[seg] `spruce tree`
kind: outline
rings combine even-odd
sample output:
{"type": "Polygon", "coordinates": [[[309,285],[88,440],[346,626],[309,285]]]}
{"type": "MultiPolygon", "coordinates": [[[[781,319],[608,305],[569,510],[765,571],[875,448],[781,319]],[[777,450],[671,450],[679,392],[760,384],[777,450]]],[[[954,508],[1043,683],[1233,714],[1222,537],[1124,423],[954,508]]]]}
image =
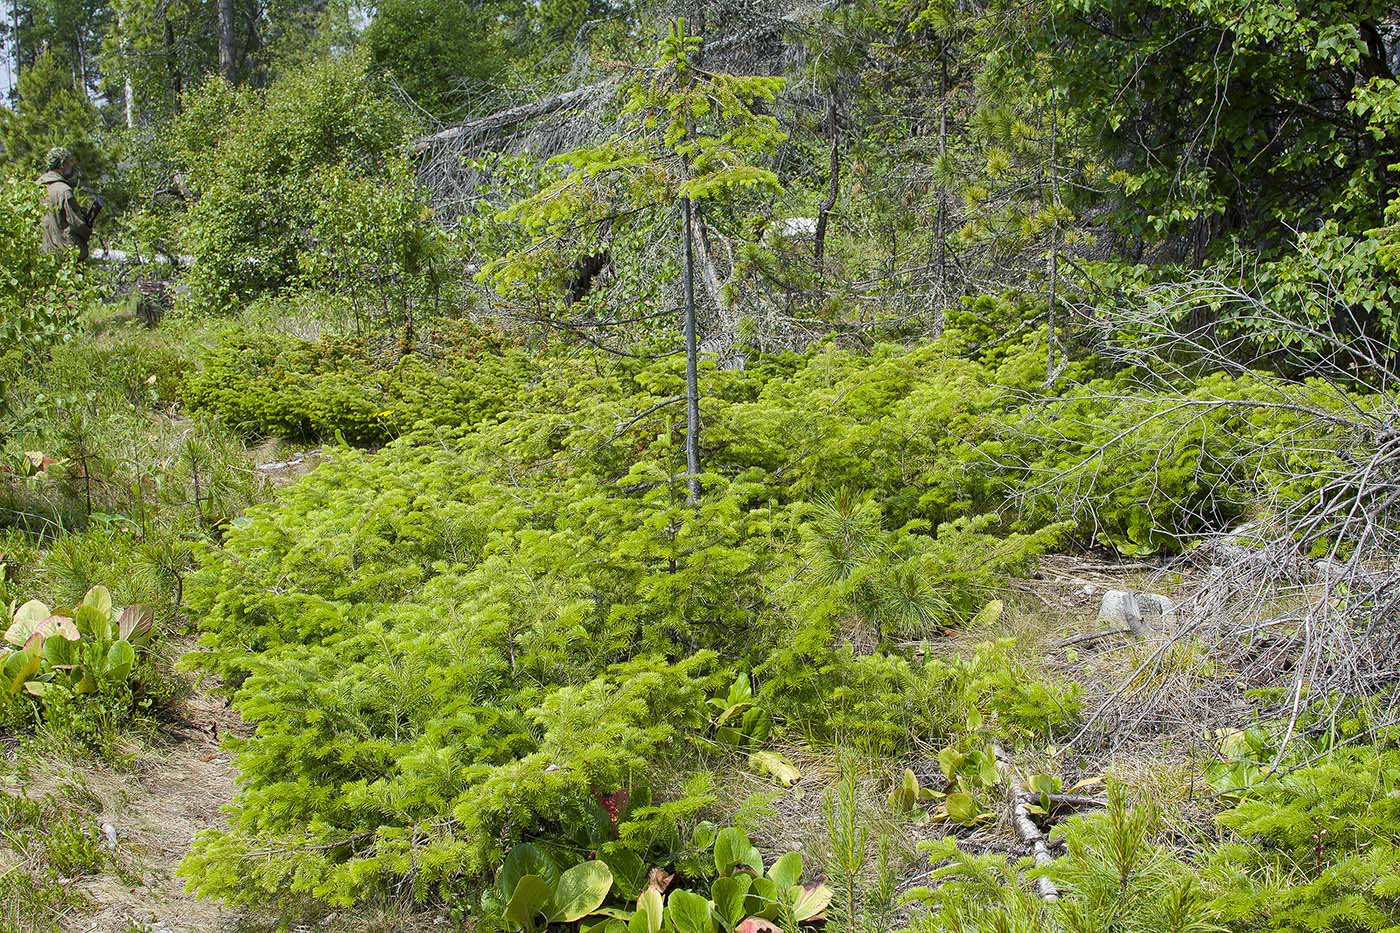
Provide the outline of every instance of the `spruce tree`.
{"type": "MultiPolygon", "coordinates": [[[[762,164],[785,138],[775,118],[755,109],[773,102],[785,83],[781,78],[739,75],[708,70],[703,64],[703,39],[689,34],[684,18],[677,19],[660,43],[658,60],[626,89],[619,130],[601,145],[577,148],[551,160],[565,171],[560,179],[505,211],[504,217],[521,225],[531,235],[528,245],[488,265],[484,273],[504,293],[558,290],[559,305],[567,304],[560,286],[581,258],[598,252],[623,224],[658,229],[678,222],[682,309],[680,325],[686,354],[687,478],[692,504],[700,495],[698,364],[699,326],[696,293],[697,222],[703,210],[732,215],[748,195],[781,190],[776,173],[762,164]],[[553,261],[541,260],[554,247],[553,261]]],[[[734,238],[742,237],[744,224],[735,224],[734,238]]]]}
{"type": "Polygon", "coordinates": [[[100,125],[97,109],[58,55],[46,50],[28,67],[20,72],[16,89],[16,102],[13,108],[0,108],[0,147],[5,161],[22,174],[37,174],[44,169],[43,160],[49,148],[63,145],[73,151],[85,174],[90,177],[100,174],[106,163],[96,143],[100,125]]]}

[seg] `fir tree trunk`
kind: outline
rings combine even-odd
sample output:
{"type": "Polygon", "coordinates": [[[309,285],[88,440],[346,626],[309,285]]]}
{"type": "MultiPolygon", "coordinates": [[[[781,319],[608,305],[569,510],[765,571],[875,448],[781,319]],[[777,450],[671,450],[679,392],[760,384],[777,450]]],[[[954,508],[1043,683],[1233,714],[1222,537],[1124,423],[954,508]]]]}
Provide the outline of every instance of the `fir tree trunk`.
{"type": "MultiPolygon", "coordinates": [[[[941,336],[945,326],[945,307],[947,303],[947,250],[946,237],[947,215],[947,199],[946,182],[939,185],[936,215],[936,245],[937,249],[936,270],[938,285],[938,298],[934,313],[934,336],[941,336]]],[[[945,40],[940,57],[939,125],[938,148],[940,163],[940,172],[944,170],[947,151],[947,44],[945,40]]]]}
{"type": "Polygon", "coordinates": [[[1049,161],[1052,216],[1051,241],[1048,262],[1048,302],[1047,366],[1046,381],[1047,386],[1053,384],[1057,374],[1056,368],[1057,320],[1058,252],[1060,242],[1059,197],[1057,158],[1057,135],[1058,131],[1057,104],[1053,88],[1051,94],[1051,128],[1049,161]]]}
{"type": "Polygon", "coordinates": [[[220,72],[231,85],[236,82],[235,44],[234,0],[218,0],[218,51],[220,72]]]}
{"type": "Polygon", "coordinates": [[[826,197],[820,206],[814,236],[814,259],[817,274],[824,280],[823,269],[826,237],[830,215],[838,200],[840,188],[840,149],[839,116],[835,90],[828,99],[828,120],[831,132],[831,141],[829,159],[829,183],[826,197]]]}
{"type": "Polygon", "coordinates": [[[700,493],[699,478],[700,468],[699,445],[698,363],[697,358],[696,311],[694,282],[692,204],[688,197],[682,200],[682,249],[683,321],[686,362],[686,391],[687,413],[686,439],[687,479],[690,505],[698,504],[700,493]]]}
{"type": "Polygon", "coordinates": [[[178,113],[180,109],[180,99],[183,93],[183,83],[172,24],[167,15],[163,19],[164,49],[168,77],[173,98],[174,110],[178,113]]]}

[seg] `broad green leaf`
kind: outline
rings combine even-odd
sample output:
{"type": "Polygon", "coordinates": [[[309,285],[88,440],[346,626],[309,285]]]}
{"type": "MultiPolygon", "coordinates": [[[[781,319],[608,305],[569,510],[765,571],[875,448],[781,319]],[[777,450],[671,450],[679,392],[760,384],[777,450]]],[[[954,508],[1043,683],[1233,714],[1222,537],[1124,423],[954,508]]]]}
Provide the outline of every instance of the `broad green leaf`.
{"type": "Polygon", "coordinates": [[[8,684],[7,693],[12,697],[17,695],[23,689],[25,684],[39,672],[42,663],[43,635],[34,634],[20,651],[11,653],[3,665],[3,673],[8,684]]]}
{"type": "Polygon", "coordinates": [[[51,668],[72,666],[77,663],[79,654],[79,643],[64,638],[45,638],[43,650],[44,659],[51,668]]]}
{"type": "Polygon", "coordinates": [[[803,887],[799,885],[790,889],[790,901],[794,917],[801,923],[818,918],[826,910],[832,899],[832,891],[825,885],[817,885],[810,887],[803,887]]]}
{"type": "Polygon", "coordinates": [[[512,896],[519,880],[526,875],[535,875],[545,880],[551,888],[557,883],[559,872],[557,867],[547,854],[538,847],[530,843],[522,843],[512,848],[505,858],[497,873],[497,887],[503,899],[509,900],[512,896]]]}
{"type": "Polygon", "coordinates": [[[82,635],[100,642],[105,642],[112,637],[111,617],[97,609],[87,605],[80,605],[76,611],[74,619],[76,626],[82,635]]]}
{"type": "Polygon", "coordinates": [[[787,852],[774,862],[767,873],[779,890],[785,890],[800,882],[803,869],[803,861],[801,855],[796,852],[787,852]]]}
{"type": "Polygon", "coordinates": [[[667,901],[665,916],[668,928],[677,933],[713,933],[715,926],[710,901],[702,896],[682,889],[672,891],[667,901]]]}
{"type": "Polygon", "coordinates": [[[126,681],[134,666],[136,658],[135,652],[130,643],[124,640],[117,640],[111,646],[106,657],[106,676],[117,682],[126,681]]]}
{"type": "Polygon", "coordinates": [[[634,912],[619,908],[604,905],[597,908],[590,914],[593,916],[603,917],[625,922],[624,924],[632,918],[634,912]]]}
{"type": "Polygon", "coordinates": [[[988,812],[981,806],[971,794],[964,792],[956,792],[948,795],[945,804],[949,818],[955,822],[965,825],[972,825],[985,819],[989,816],[988,812]]]}
{"type": "Polygon", "coordinates": [[[50,617],[52,613],[47,605],[38,600],[30,600],[16,610],[4,636],[5,641],[16,646],[23,646],[42,621],[50,617]]]}
{"type": "Polygon", "coordinates": [[[659,933],[664,917],[664,900],[662,894],[654,888],[649,887],[641,893],[637,900],[637,907],[629,923],[629,933],[659,933]]]}
{"type": "Polygon", "coordinates": [[[611,888],[613,880],[611,872],[605,863],[596,860],[583,862],[561,873],[555,886],[554,895],[546,912],[550,921],[572,923],[590,914],[602,904],[611,888]]]}
{"type": "Polygon", "coordinates": [[[712,899],[715,909],[724,925],[731,929],[745,917],[745,899],[753,882],[753,875],[741,874],[717,878],[711,888],[712,899]]]}
{"type": "Polygon", "coordinates": [[[542,913],[550,902],[552,891],[545,879],[537,875],[525,875],[518,878],[504,912],[504,916],[506,920],[528,931],[533,930],[535,926],[535,918],[542,913]]]}
{"type": "Polygon", "coordinates": [[[952,780],[962,765],[965,756],[954,747],[948,746],[941,750],[938,755],[938,759],[941,770],[947,779],[952,780]]]}
{"type": "Polygon", "coordinates": [[[701,850],[709,849],[716,841],[717,827],[712,821],[702,821],[696,825],[691,834],[691,846],[701,850]]]}
{"type": "Polygon", "coordinates": [[[97,585],[90,589],[83,599],[81,605],[93,608],[101,612],[110,620],[113,607],[110,593],[105,586],[97,585]]]}
{"type": "Polygon", "coordinates": [[[993,599],[981,608],[972,620],[969,627],[978,627],[991,625],[998,621],[1004,613],[1005,604],[1003,600],[993,599]]]}
{"type": "Polygon", "coordinates": [[[754,879],[747,903],[748,913],[772,920],[778,915],[781,905],[781,895],[784,889],[780,889],[771,878],[765,876],[754,879]]]}
{"type": "Polygon", "coordinates": [[[762,872],[762,863],[760,854],[742,831],[734,827],[726,827],[718,833],[715,842],[714,852],[716,868],[720,875],[729,874],[739,865],[747,866],[758,872],[762,872]]]}

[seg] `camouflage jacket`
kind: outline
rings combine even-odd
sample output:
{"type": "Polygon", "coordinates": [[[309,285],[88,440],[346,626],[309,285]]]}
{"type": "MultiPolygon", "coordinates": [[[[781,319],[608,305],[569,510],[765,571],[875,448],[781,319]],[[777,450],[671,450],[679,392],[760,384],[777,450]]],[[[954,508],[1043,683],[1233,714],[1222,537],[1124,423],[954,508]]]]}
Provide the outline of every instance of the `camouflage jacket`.
{"type": "Polygon", "coordinates": [[[88,241],[91,235],[91,218],[78,203],[71,181],[56,171],[49,171],[37,178],[37,183],[46,189],[45,202],[46,212],[42,221],[43,245],[44,252],[53,252],[64,249],[78,249],[81,258],[86,259],[88,255],[88,241]]]}

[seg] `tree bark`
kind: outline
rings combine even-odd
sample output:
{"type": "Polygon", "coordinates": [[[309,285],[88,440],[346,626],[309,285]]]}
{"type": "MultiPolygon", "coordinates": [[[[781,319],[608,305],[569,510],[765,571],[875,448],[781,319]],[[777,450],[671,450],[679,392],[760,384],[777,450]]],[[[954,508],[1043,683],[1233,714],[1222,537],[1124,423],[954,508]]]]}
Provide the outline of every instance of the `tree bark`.
{"type": "Polygon", "coordinates": [[[831,129],[831,139],[829,159],[829,183],[826,197],[820,206],[814,236],[814,260],[817,274],[824,280],[823,268],[826,236],[830,215],[838,200],[840,188],[840,142],[839,119],[836,92],[832,91],[828,101],[828,119],[831,129]]]}
{"type": "Polygon", "coordinates": [[[687,420],[686,435],[687,483],[690,505],[698,504],[700,493],[699,477],[700,469],[699,447],[698,356],[696,329],[696,311],[694,282],[692,204],[691,199],[682,199],[682,245],[683,321],[686,364],[686,392],[687,420]]]}
{"type": "Polygon", "coordinates": [[[1057,102],[1053,88],[1051,94],[1051,129],[1049,163],[1052,212],[1051,242],[1048,260],[1048,317],[1046,386],[1052,385],[1056,377],[1056,348],[1057,340],[1056,325],[1057,319],[1058,251],[1060,242],[1059,195],[1057,157],[1057,139],[1058,127],[1057,102]]]}
{"type": "MultiPolygon", "coordinates": [[[[936,214],[936,242],[937,252],[936,265],[938,285],[938,301],[934,311],[934,336],[941,336],[945,327],[945,307],[947,303],[947,197],[946,184],[940,181],[936,214]]],[[[940,162],[940,172],[944,169],[947,152],[947,85],[948,81],[947,64],[948,45],[946,39],[942,44],[939,62],[940,70],[938,151],[940,162]]]]}
{"type": "Polygon", "coordinates": [[[218,52],[220,73],[230,84],[234,84],[236,80],[234,0],[218,0],[218,52]]]}
{"type": "Polygon", "coordinates": [[[173,96],[174,110],[178,113],[180,109],[180,101],[183,91],[183,82],[176,47],[173,27],[168,16],[166,14],[163,18],[164,49],[167,71],[173,96]]]}

